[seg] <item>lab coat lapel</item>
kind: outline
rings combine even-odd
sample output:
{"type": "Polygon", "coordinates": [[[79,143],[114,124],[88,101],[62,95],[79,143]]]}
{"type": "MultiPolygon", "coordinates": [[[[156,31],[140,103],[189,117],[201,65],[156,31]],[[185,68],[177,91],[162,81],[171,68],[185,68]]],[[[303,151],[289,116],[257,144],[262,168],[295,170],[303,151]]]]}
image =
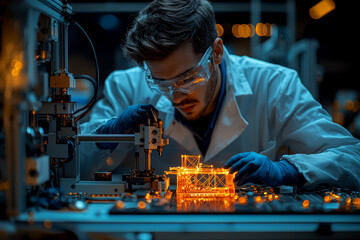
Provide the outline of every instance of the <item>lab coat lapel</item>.
{"type": "Polygon", "coordinates": [[[249,95],[253,94],[250,86],[246,78],[241,69],[241,65],[234,61],[231,62],[230,56],[225,48],[224,58],[226,62],[226,95],[223,103],[213,131],[209,147],[205,156],[204,162],[206,162],[215,156],[229,145],[240,136],[249,123],[243,118],[237,101],[237,97],[243,95],[249,95]]]}
{"type": "Polygon", "coordinates": [[[209,147],[205,156],[204,162],[208,161],[221,151],[227,146],[231,144],[234,140],[240,136],[243,131],[244,131],[248,124],[247,122],[242,116],[234,95],[232,91],[226,96],[225,101],[222,106],[221,110],[216,122],[212,135],[209,147]]]}
{"type": "Polygon", "coordinates": [[[186,149],[193,154],[197,155],[201,154],[200,150],[193,135],[191,131],[182,124],[174,119],[174,108],[169,100],[165,96],[161,96],[158,101],[155,107],[160,111],[159,117],[164,121],[165,134],[180,144],[186,149]]]}

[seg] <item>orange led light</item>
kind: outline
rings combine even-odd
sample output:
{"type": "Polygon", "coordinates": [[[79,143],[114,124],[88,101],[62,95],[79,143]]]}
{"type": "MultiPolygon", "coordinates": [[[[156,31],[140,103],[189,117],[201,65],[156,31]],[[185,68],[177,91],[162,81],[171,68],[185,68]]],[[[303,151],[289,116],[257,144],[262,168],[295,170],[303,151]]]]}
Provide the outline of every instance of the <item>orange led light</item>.
{"type": "Polygon", "coordinates": [[[330,193],[331,197],[337,201],[338,202],[342,201],[341,200],[341,196],[338,195],[333,193],[330,193]]]}
{"type": "Polygon", "coordinates": [[[216,24],[216,28],[218,33],[218,37],[221,37],[224,33],[224,29],[221,24],[216,24]]]}
{"type": "Polygon", "coordinates": [[[271,194],[268,195],[268,200],[271,201],[273,200],[273,195],[271,194]]]}
{"type": "Polygon", "coordinates": [[[34,225],[35,221],[34,222],[34,217],[32,212],[30,212],[28,217],[27,220],[28,224],[30,225],[34,225]]]}
{"type": "Polygon", "coordinates": [[[44,223],[43,224],[45,228],[50,229],[52,228],[52,222],[48,219],[44,220],[44,223]]]}
{"type": "Polygon", "coordinates": [[[238,201],[239,203],[239,204],[243,205],[247,203],[247,199],[244,197],[239,197],[238,201]]]}
{"type": "Polygon", "coordinates": [[[262,197],[260,196],[256,196],[255,199],[256,204],[257,203],[261,203],[262,201],[262,197]]]}
{"type": "Polygon", "coordinates": [[[319,19],[335,9],[335,2],[332,0],[323,0],[321,1],[312,7],[311,7],[309,11],[309,15],[314,19],[319,19]]]}
{"type": "Polygon", "coordinates": [[[255,28],[253,24],[234,24],[232,27],[232,34],[237,38],[246,38],[253,37],[255,33],[255,28]]]}
{"type": "Polygon", "coordinates": [[[360,198],[357,198],[353,199],[353,205],[359,207],[360,205],[360,198]]]}
{"type": "Polygon", "coordinates": [[[232,27],[232,31],[233,35],[237,38],[241,38],[240,37],[238,33],[238,29],[240,25],[241,24],[234,24],[232,27]]]}
{"type": "Polygon", "coordinates": [[[19,71],[22,67],[23,66],[21,61],[16,61],[14,68],[19,71]]]}
{"type": "Polygon", "coordinates": [[[269,23],[257,23],[255,27],[256,34],[261,37],[263,36],[267,36],[268,37],[272,35],[273,28],[271,24],[269,23]]]}
{"type": "Polygon", "coordinates": [[[143,201],[139,201],[137,206],[138,206],[139,209],[145,209],[146,207],[146,203],[143,201]]]}
{"type": "Polygon", "coordinates": [[[14,68],[15,69],[12,69],[11,73],[13,77],[17,77],[19,74],[19,70],[18,70],[14,68]]]}
{"type": "Polygon", "coordinates": [[[332,201],[332,197],[328,195],[324,196],[324,202],[327,203],[331,202],[332,201]]]}
{"type": "Polygon", "coordinates": [[[304,200],[302,204],[303,206],[303,208],[308,208],[309,206],[309,200],[304,200]]]}
{"type": "Polygon", "coordinates": [[[120,209],[124,208],[125,207],[125,203],[122,201],[120,200],[116,202],[116,206],[120,209]]]}

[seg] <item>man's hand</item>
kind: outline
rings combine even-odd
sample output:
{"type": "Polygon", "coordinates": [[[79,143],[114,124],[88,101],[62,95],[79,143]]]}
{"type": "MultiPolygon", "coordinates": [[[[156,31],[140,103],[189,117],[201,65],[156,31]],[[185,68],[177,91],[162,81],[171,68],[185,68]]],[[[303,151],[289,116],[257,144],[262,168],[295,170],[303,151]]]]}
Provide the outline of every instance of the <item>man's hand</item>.
{"type": "MultiPolygon", "coordinates": [[[[134,133],[139,130],[139,124],[147,124],[149,118],[151,123],[156,122],[159,115],[159,113],[157,109],[151,105],[147,104],[139,104],[137,105],[133,105],[126,108],[119,117],[110,120],[97,130],[97,134],[127,134],[134,133]]],[[[118,143],[96,143],[100,148],[107,149],[114,149],[118,143]]]]}
{"type": "MultiPolygon", "coordinates": [[[[286,161],[276,162],[271,161],[268,157],[254,152],[247,152],[243,153],[240,153],[230,158],[225,164],[225,168],[230,168],[230,174],[237,172],[234,179],[238,186],[242,185],[249,182],[256,184],[263,184],[271,186],[277,186],[281,185],[286,184],[287,175],[288,173],[284,166],[286,161]]],[[[299,174],[296,170],[295,171],[299,174]]]]}

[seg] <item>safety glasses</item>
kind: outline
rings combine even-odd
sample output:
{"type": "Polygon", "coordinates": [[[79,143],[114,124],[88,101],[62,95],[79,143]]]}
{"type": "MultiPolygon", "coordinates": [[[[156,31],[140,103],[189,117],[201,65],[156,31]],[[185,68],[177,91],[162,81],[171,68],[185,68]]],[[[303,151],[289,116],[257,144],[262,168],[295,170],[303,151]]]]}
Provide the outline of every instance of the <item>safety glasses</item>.
{"type": "Polygon", "coordinates": [[[211,54],[212,52],[212,45],[206,51],[203,56],[199,63],[194,67],[188,71],[175,78],[171,79],[159,79],[153,78],[149,69],[145,63],[146,75],[146,81],[150,89],[155,93],[164,95],[168,97],[172,98],[174,92],[181,92],[187,94],[191,93],[204,84],[207,83],[210,78],[214,68],[214,62],[211,54]]]}

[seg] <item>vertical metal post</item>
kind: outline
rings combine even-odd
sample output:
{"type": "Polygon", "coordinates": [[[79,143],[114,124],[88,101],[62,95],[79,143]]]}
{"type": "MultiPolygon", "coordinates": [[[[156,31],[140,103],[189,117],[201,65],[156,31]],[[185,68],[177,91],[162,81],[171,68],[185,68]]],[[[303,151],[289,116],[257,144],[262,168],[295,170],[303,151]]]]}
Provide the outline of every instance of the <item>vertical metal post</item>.
{"type": "Polygon", "coordinates": [[[152,150],[150,149],[145,149],[145,170],[151,170],[151,154],[152,150]]]}
{"type": "Polygon", "coordinates": [[[286,9],[287,27],[287,31],[289,35],[289,43],[290,45],[296,42],[296,19],[297,18],[296,13],[296,5],[295,0],[287,0],[286,5],[286,9]]]}
{"type": "Polygon", "coordinates": [[[5,136],[5,141],[6,145],[5,149],[6,165],[6,178],[10,185],[10,189],[8,189],[6,193],[7,209],[7,217],[16,216],[25,211],[26,203],[25,180],[25,161],[26,155],[25,140],[25,136],[27,109],[25,104],[21,104],[15,103],[13,110],[6,111],[6,116],[4,120],[5,136]]]}
{"type": "MultiPolygon", "coordinates": [[[[260,22],[261,22],[261,0],[251,0],[250,7],[250,21],[252,25],[256,28],[256,24],[260,22]]],[[[260,38],[256,33],[254,36],[250,38],[250,40],[251,56],[255,58],[259,57],[259,52],[258,48],[260,44],[260,38]]]]}
{"type": "Polygon", "coordinates": [[[59,26],[59,53],[60,57],[59,60],[60,60],[59,64],[59,68],[68,72],[68,24],[66,23],[61,23],[59,26]]]}
{"type": "Polygon", "coordinates": [[[139,152],[137,151],[136,150],[135,155],[136,166],[135,169],[138,170],[139,168],[139,152]]]}
{"type": "MultiPolygon", "coordinates": [[[[59,61],[60,57],[59,45],[59,40],[57,41],[52,41],[52,51],[51,66],[51,70],[50,75],[54,76],[54,73],[60,70],[60,65],[59,61]]],[[[56,33],[58,37],[60,33],[59,27],[59,23],[55,20],[53,20],[52,23],[54,26],[54,30],[56,33]]]]}
{"type": "MultiPolygon", "coordinates": [[[[36,47],[37,36],[36,31],[38,24],[40,13],[45,14],[50,18],[56,18],[57,21],[62,20],[61,13],[60,1],[36,1],[20,0],[18,1],[6,1],[1,31],[2,31],[1,49],[0,66],[0,87],[2,107],[3,126],[5,138],[5,165],[4,178],[10,188],[6,190],[6,213],[8,217],[16,216],[26,210],[26,194],[25,169],[27,153],[26,150],[26,142],[27,136],[26,131],[29,124],[29,111],[34,109],[29,107],[32,103],[38,103],[33,98],[34,94],[33,87],[38,83],[36,64],[34,60],[34,54],[36,47]]],[[[67,68],[67,24],[65,24],[61,34],[64,34],[62,42],[66,45],[62,50],[62,67],[67,68]]]]}
{"type": "Polygon", "coordinates": [[[317,76],[317,55],[318,43],[317,41],[313,39],[309,39],[308,42],[305,54],[304,55],[302,60],[303,62],[303,66],[305,66],[303,78],[308,79],[308,88],[309,90],[312,94],[315,99],[319,100],[319,94],[317,76]]]}
{"type": "MultiPolygon", "coordinates": [[[[29,85],[27,71],[29,67],[27,62],[30,53],[33,58],[33,48],[27,47],[34,43],[34,36],[30,34],[26,36],[23,35],[25,29],[30,31],[29,27],[33,22],[32,11],[27,9],[23,11],[14,10],[14,6],[10,4],[5,12],[2,32],[7,34],[3,34],[1,58],[2,65],[1,70],[2,91],[3,113],[3,125],[5,137],[5,179],[10,187],[6,191],[6,213],[8,217],[16,216],[25,211],[26,206],[25,177],[26,139],[26,127],[28,124],[28,108],[24,97],[29,85]],[[12,68],[11,63],[20,63],[22,67],[16,72],[12,68]]],[[[17,9],[23,9],[20,3],[17,9]]]]}

